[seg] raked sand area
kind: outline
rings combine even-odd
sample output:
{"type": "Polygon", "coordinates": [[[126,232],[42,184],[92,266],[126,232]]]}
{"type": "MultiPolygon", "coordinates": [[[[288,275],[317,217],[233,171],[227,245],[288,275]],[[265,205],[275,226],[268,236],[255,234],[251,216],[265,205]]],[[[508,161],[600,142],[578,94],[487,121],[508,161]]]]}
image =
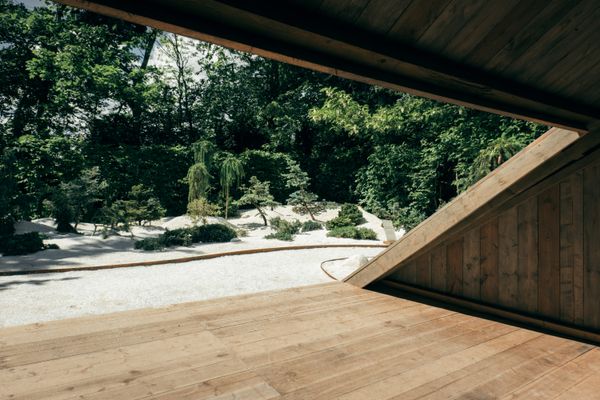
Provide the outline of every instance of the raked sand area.
{"type": "Polygon", "coordinates": [[[298,250],[228,257],[177,264],[93,271],[84,271],[0,277],[0,327],[10,326],[141,308],[166,306],[172,304],[210,299],[214,298],[315,284],[333,281],[320,268],[321,262],[330,259],[358,255],[373,256],[382,250],[377,248],[331,248],[326,249],[298,250]]]}
{"type": "MultiPolygon", "coordinates": [[[[360,240],[327,237],[325,229],[298,234],[292,242],[264,239],[264,236],[272,232],[271,228],[263,226],[262,220],[254,209],[242,213],[239,218],[229,219],[229,223],[246,230],[248,235],[235,242],[196,245],[191,247],[170,248],[164,251],[151,251],[133,250],[134,241],[145,237],[156,236],[168,229],[175,229],[191,225],[191,221],[185,216],[163,218],[146,227],[133,226],[133,239],[130,233],[123,232],[118,236],[110,236],[104,240],[98,232],[92,236],[94,227],[90,224],[79,224],[78,229],[81,234],[57,234],[54,230],[54,225],[52,219],[44,219],[31,222],[22,222],[17,225],[17,233],[32,231],[41,231],[49,237],[45,242],[57,244],[61,249],[49,250],[23,256],[0,257],[0,271],[44,270],[49,269],[80,268],[95,266],[173,259],[229,251],[298,245],[339,244],[381,244],[385,238],[380,219],[369,213],[363,212],[366,222],[363,226],[373,229],[378,235],[378,241],[360,240]]],[[[268,211],[268,218],[281,217],[290,221],[295,219],[306,221],[309,217],[294,213],[290,206],[281,206],[268,211]]],[[[337,216],[338,209],[331,209],[317,216],[318,221],[326,221],[337,216]]],[[[222,222],[222,219],[211,218],[208,222],[222,222]]],[[[404,232],[399,231],[398,237],[404,232]]]]}
{"type": "MultiPolygon", "coordinates": [[[[333,281],[321,268],[322,261],[339,258],[363,259],[377,255],[383,248],[346,247],[279,251],[267,253],[221,257],[213,259],[144,267],[133,267],[92,271],[86,269],[71,272],[0,276],[0,327],[10,326],[148,307],[160,307],[183,302],[197,301],[228,296],[328,282],[333,281]]],[[[133,250],[134,240],[160,234],[166,229],[176,229],[190,224],[188,217],[165,218],[149,227],[133,227],[134,238],[128,233],[103,239],[100,234],[92,235],[93,225],[81,223],[78,229],[82,234],[57,235],[54,231],[51,219],[20,223],[17,227],[18,233],[34,230],[43,232],[50,238],[45,242],[59,244],[60,250],[48,250],[25,256],[11,257],[0,257],[0,272],[65,268],[76,268],[157,260],[164,260],[238,250],[299,245],[332,244],[380,244],[384,237],[381,221],[371,214],[363,213],[367,221],[363,226],[373,229],[378,235],[379,241],[361,241],[327,237],[325,229],[297,235],[293,242],[263,239],[272,229],[263,226],[256,211],[246,211],[239,217],[228,222],[247,231],[249,235],[236,242],[179,247],[157,252],[133,250]]],[[[297,219],[304,221],[309,218],[294,213],[290,207],[282,206],[269,211],[269,218],[279,216],[289,220],[297,219]]],[[[328,271],[338,278],[348,272],[348,266],[329,264],[328,271]]],[[[334,208],[318,216],[319,220],[326,221],[338,215],[334,208]]]]}

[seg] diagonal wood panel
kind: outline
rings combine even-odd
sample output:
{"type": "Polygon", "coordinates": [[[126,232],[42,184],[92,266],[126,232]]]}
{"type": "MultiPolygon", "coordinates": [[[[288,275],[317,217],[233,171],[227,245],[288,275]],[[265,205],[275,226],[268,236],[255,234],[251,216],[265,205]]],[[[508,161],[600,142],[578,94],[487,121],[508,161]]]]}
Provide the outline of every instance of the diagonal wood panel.
{"type": "Polygon", "coordinates": [[[574,160],[580,158],[585,151],[600,141],[598,135],[587,135],[580,138],[576,132],[553,128],[501,166],[412,230],[369,263],[346,278],[346,282],[363,287],[391,273],[398,266],[426,248],[431,247],[452,232],[463,228],[475,220],[487,214],[519,193],[532,186],[547,175],[574,160]]]}

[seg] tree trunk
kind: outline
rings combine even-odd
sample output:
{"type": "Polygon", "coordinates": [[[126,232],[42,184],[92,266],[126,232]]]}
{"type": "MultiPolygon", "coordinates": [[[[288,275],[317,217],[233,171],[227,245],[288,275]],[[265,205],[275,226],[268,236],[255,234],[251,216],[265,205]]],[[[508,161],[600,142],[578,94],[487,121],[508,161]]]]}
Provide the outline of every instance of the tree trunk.
{"type": "Polygon", "coordinates": [[[225,190],[225,220],[229,219],[228,218],[228,214],[229,198],[229,191],[227,187],[225,190]]]}
{"type": "Polygon", "coordinates": [[[310,216],[313,221],[316,221],[315,217],[310,208],[307,204],[304,204],[304,206],[308,212],[310,216]]]}
{"type": "Polygon", "coordinates": [[[265,227],[268,226],[268,222],[264,213],[260,207],[256,206],[255,206],[259,212],[264,222],[264,225],[265,227]]]}

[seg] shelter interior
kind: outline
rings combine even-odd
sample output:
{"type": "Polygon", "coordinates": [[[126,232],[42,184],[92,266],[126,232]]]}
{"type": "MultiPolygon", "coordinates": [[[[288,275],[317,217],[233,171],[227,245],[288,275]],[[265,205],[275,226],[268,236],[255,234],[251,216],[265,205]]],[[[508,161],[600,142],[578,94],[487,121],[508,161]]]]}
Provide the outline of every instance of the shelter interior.
{"type": "Polygon", "coordinates": [[[380,399],[439,398],[597,398],[600,383],[600,283],[600,149],[600,8],[595,0],[516,1],[322,0],[272,2],[155,0],[59,0],[63,3],[337,75],[436,99],[548,124],[555,127],[347,278],[345,282],[170,307],[0,330],[0,398],[116,398],[380,399]],[[381,293],[383,283],[395,290],[381,293]]]}

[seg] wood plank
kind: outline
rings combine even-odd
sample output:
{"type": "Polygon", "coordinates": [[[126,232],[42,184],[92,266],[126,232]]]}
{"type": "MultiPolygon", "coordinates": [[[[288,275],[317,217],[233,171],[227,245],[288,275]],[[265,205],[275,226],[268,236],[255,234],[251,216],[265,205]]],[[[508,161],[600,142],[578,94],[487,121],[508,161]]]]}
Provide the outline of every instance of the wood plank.
{"type": "Polygon", "coordinates": [[[410,4],[412,0],[371,0],[367,6],[356,21],[357,25],[369,31],[381,34],[387,33],[410,4]]]}
{"type": "Polygon", "coordinates": [[[560,305],[561,309],[560,316],[561,320],[578,324],[583,324],[583,214],[582,183],[583,173],[579,171],[560,183],[560,305]]]}
{"type": "MultiPolygon", "coordinates": [[[[504,19],[517,5],[523,3],[516,0],[505,0],[495,4],[494,7],[485,7],[471,17],[467,24],[462,27],[442,50],[445,55],[455,60],[463,60],[477,46],[486,38],[491,34],[501,38],[501,32],[507,27],[501,24],[508,24],[504,19]]],[[[515,26],[515,21],[511,19],[510,24],[515,26]]]]}
{"type": "Polygon", "coordinates": [[[390,29],[388,33],[389,36],[403,42],[415,42],[439,16],[450,2],[450,0],[433,0],[425,3],[417,1],[412,1],[408,8],[403,12],[390,29]]]}
{"type": "Polygon", "coordinates": [[[539,259],[538,270],[538,312],[544,315],[557,319],[560,317],[560,210],[559,201],[560,203],[560,186],[556,184],[538,196],[538,255],[539,259]]]}
{"type": "Polygon", "coordinates": [[[446,250],[446,246],[439,246],[431,252],[431,285],[432,289],[440,291],[446,291],[447,287],[447,265],[446,250]]]}
{"type": "Polygon", "coordinates": [[[428,400],[455,398],[500,398],[502,391],[509,391],[519,386],[513,382],[509,384],[503,382],[501,377],[505,378],[518,369],[523,371],[521,379],[526,380],[533,375],[535,366],[542,370],[545,365],[540,360],[559,362],[560,356],[576,358],[579,353],[576,343],[567,343],[557,338],[542,336],[520,343],[516,342],[513,347],[484,359],[476,363],[430,382],[403,394],[397,397],[406,400],[414,399],[425,396],[428,400]],[[486,389],[482,389],[485,384],[486,389]]]}
{"type": "MultiPolygon", "coordinates": [[[[359,289],[343,283],[336,283],[318,288],[310,287],[178,305],[159,311],[150,309],[112,315],[111,319],[120,323],[126,315],[131,325],[92,331],[82,328],[96,320],[109,325],[110,318],[99,316],[52,322],[38,326],[40,341],[30,336],[31,341],[11,340],[19,331],[0,328],[0,339],[19,344],[0,347],[0,356],[0,397],[15,400],[62,400],[78,398],[92,400],[189,400],[202,398],[263,400],[348,399],[402,399],[463,397],[468,398],[496,398],[506,394],[518,398],[546,398],[559,395],[590,396],[589,386],[600,381],[600,352],[593,346],[414,301],[359,289]],[[29,357],[26,364],[15,363],[16,357],[29,357]],[[156,320],[157,314],[164,318],[164,326],[156,320]],[[332,299],[323,295],[332,290],[332,299]],[[269,308],[269,300],[275,301],[273,308],[269,308]]],[[[36,326],[29,326],[23,333],[30,333],[36,326]]]]}
{"type": "Polygon", "coordinates": [[[481,249],[481,300],[488,303],[497,304],[499,295],[499,280],[498,257],[498,219],[494,218],[489,222],[481,226],[481,239],[480,243],[481,249]]]}
{"type": "MultiPolygon", "coordinates": [[[[478,0],[452,0],[443,10],[441,14],[436,19],[418,39],[418,43],[419,47],[438,53],[444,53],[452,39],[458,34],[462,32],[466,26],[473,22],[473,18],[482,12],[485,8],[486,2],[478,0]]],[[[487,7],[488,11],[491,8],[487,7]]]]}
{"type": "Polygon", "coordinates": [[[426,253],[417,258],[416,263],[417,273],[416,280],[416,284],[423,287],[431,287],[432,278],[431,277],[431,257],[429,253],[426,253]]]}
{"type": "Polygon", "coordinates": [[[482,343],[476,345],[459,352],[441,357],[434,361],[406,371],[402,371],[394,376],[381,380],[339,397],[340,400],[352,400],[370,398],[382,399],[401,398],[402,391],[407,391],[426,383],[444,376],[452,372],[469,366],[479,361],[510,348],[515,344],[535,338],[538,334],[526,331],[515,331],[491,338],[482,343]]]}
{"type": "Polygon", "coordinates": [[[518,210],[516,206],[498,215],[498,249],[499,291],[498,296],[499,304],[506,307],[514,308],[518,307],[519,301],[518,270],[518,210]]]}
{"type": "Polygon", "coordinates": [[[461,238],[448,244],[447,249],[447,277],[446,279],[448,292],[455,295],[461,295],[463,291],[463,239],[461,238]]]}
{"type": "Polygon", "coordinates": [[[481,267],[480,262],[481,256],[480,249],[481,245],[480,238],[480,231],[478,226],[464,235],[463,273],[462,278],[463,287],[462,288],[462,295],[465,297],[476,300],[480,299],[481,293],[481,267]]]}
{"type": "Polygon", "coordinates": [[[538,227],[537,198],[534,197],[517,206],[518,214],[518,276],[519,308],[524,311],[534,313],[538,311],[538,227]]]}
{"type": "Polygon", "coordinates": [[[597,348],[593,350],[588,351],[572,360],[565,365],[539,378],[534,380],[504,397],[503,400],[542,400],[556,398],[578,384],[594,375],[596,371],[600,371],[600,353],[597,348]]]}
{"type": "Polygon", "coordinates": [[[600,227],[600,165],[594,164],[584,169],[583,174],[583,205],[584,227],[584,321],[585,326],[596,329],[600,329],[600,227]]]}

